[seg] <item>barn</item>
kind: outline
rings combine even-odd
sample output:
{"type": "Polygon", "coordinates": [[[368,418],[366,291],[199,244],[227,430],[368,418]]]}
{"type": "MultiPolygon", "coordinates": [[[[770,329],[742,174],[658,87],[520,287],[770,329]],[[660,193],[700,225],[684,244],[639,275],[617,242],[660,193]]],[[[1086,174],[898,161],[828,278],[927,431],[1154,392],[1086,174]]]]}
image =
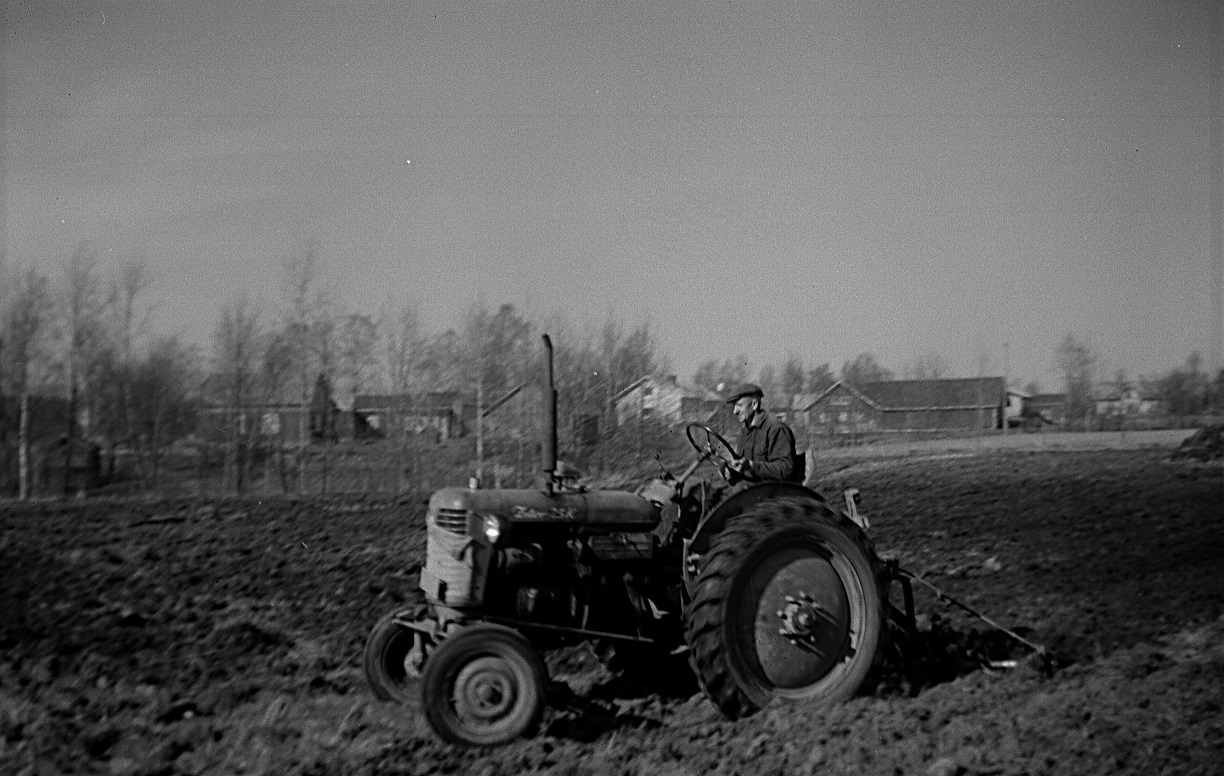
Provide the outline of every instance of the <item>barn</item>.
{"type": "Polygon", "coordinates": [[[801,411],[802,420],[810,433],[824,435],[976,430],[1000,428],[1008,399],[1004,377],[981,377],[925,380],[900,380],[866,383],[856,386],[843,381],[834,384],[801,411]]]}

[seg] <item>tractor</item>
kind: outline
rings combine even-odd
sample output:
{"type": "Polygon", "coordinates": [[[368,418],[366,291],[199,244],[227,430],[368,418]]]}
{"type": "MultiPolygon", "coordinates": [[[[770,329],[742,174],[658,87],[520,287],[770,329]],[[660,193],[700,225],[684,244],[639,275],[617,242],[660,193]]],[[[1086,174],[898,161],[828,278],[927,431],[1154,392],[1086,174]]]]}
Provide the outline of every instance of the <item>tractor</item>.
{"type": "Polygon", "coordinates": [[[874,667],[888,630],[888,570],[865,533],[867,522],[857,511],[857,491],[848,488],[837,506],[799,481],[782,481],[712,487],[692,477],[702,462],[728,462],[737,456],[730,443],[708,426],[692,423],[684,431],[696,455],[678,476],[665,471],[633,492],[586,489],[557,458],[557,394],[553,380],[552,343],[546,334],[541,452],[542,484],[535,489],[442,488],[431,495],[426,512],[427,551],[419,582],[427,605],[391,611],[375,625],[365,645],[364,670],[371,689],[378,698],[420,706],[432,730],[446,741],[464,745],[494,746],[534,732],[543,716],[548,678],[541,652],[544,646],[586,640],[628,642],[667,655],[685,653],[703,692],[730,719],[742,718],[781,698],[824,704],[843,702],[859,691],[874,667]]]}

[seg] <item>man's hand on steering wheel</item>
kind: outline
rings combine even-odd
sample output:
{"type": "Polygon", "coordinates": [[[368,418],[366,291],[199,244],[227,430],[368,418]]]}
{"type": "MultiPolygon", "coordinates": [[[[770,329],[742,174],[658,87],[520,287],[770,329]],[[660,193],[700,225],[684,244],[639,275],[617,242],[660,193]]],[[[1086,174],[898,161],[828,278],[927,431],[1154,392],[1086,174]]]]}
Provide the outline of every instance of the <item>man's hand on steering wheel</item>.
{"type": "Polygon", "coordinates": [[[690,443],[701,457],[699,461],[708,459],[714,462],[722,477],[730,483],[734,477],[741,476],[748,464],[722,436],[712,429],[705,425],[694,423],[686,426],[686,434],[690,443]]]}
{"type": "Polygon", "coordinates": [[[730,483],[734,484],[734,481],[750,477],[752,468],[751,461],[745,458],[738,457],[733,460],[720,465],[720,474],[730,483]]]}

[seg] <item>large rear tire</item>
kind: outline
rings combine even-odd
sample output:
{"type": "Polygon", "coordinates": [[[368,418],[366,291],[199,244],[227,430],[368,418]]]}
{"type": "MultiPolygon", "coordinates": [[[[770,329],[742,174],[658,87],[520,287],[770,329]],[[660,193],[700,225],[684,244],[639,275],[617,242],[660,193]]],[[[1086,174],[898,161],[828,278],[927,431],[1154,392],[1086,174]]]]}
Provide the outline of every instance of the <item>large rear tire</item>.
{"type": "Polygon", "coordinates": [[[426,717],[433,730],[442,738],[453,743],[480,746],[501,744],[533,732],[543,715],[547,671],[537,651],[519,632],[503,626],[481,623],[467,626],[442,641],[426,662],[422,682],[422,701],[426,717]]]}
{"type": "Polygon", "coordinates": [[[881,565],[864,533],[855,525],[817,500],[781,497],[758,503],[730,521],[712,541],[701,566],[686,617],[690,662],[707,697],[732,720],[752,714],[777,697],[827,705],[846,701],[858,691],[874,666],[881,641],[885,610],[880,581],[881,565]]]}

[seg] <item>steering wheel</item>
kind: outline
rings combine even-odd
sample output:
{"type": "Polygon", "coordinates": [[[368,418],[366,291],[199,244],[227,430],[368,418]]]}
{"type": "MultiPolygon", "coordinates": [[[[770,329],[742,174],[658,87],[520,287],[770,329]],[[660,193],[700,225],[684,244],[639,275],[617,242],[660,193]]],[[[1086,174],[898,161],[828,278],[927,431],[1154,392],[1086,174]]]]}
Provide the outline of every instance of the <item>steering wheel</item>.
{"type": "Polygon", "coordinates": [[[737,459],[738,455],[730,444],[719,434],[707,426],[695,422],[686,426],[686,435],[690,443],[699,454],[702,460],[709,458],[722,463],[728,464],[737,459]]]}

